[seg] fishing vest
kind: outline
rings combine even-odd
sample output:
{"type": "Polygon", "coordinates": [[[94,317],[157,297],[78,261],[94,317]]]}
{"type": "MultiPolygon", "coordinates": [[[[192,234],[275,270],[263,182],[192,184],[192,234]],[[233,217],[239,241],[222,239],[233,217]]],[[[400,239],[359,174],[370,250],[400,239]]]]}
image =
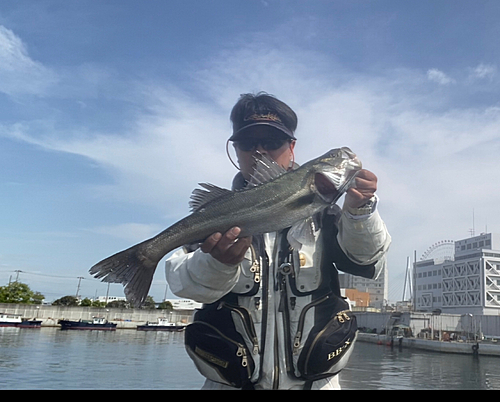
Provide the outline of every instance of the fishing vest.
{"type": "Polygon", "coordinates": [[[321,253],[314,266],[308,266],[310,255],[306,257],[299,251],[291,249],[286,238],[287,229],[277,234],[275,248],[275,260],[271,268],[262,235],[254,236],[249,259],[242,261],[240,279],[231,292],[216,302],[207,304],[195,312],[192,323],[185,330],[185,349],[202,375],[211,380],[242,389],[252,389],[263,375],[261,361],[273,338],[272,334],[266,334],[267,320],[276,318],[267,303],[269,293],[274,292],[275,297],[279,297],[278,308],[282,321],[287,375],[293,379],[304,381],[305,388],[310,387],[313,381],[336,375],[346,364],[357,334],[356,316],[350,311],[347,301],[341,296],[338,271],[373,279],[376,265],[359,265],[351,261],[342,250],[337,240],[337,224],[341,212],[338,206],[315,216],[315,223],[321,232],[317,241],[318,246],[311,253],[321,253]]]}

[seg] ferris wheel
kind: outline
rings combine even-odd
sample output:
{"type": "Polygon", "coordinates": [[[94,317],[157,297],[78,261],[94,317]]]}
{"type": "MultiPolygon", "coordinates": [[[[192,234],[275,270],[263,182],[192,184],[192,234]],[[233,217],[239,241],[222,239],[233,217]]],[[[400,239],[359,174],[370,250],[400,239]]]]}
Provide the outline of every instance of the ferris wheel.
{"type": "Polygon", "coordinates": [[[431,245],[421,256],[420,260],[426,260],[433,259],[435,263],[442,262],[446,260],[454,260],[455,242],[451,240],[441,240],[431,245]]]}

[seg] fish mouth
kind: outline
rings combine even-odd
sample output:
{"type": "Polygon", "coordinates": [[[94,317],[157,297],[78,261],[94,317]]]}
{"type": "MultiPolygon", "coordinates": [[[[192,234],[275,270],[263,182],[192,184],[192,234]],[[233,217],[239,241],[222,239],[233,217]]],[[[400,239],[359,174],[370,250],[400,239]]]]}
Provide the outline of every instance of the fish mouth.
{"type": "Polygon", "coordinates": [[[314,182],[316,189],[317,194],[327,203],[331,204],[335,203],[352,184],[357,172],[352,171],[351,174],[339,183],[339,179],[338,175],[332,174],[325,172],[317,172],[314,178],[314,182]]]}

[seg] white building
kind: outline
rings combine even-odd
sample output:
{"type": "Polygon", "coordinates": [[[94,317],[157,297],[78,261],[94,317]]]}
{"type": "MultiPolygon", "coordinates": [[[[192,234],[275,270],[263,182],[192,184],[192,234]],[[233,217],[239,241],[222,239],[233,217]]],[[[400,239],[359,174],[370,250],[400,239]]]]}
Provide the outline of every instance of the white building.
{"type": "Polygon", "coordinates": [[[202,303],[199,303],[192,300],[186,299],[165,299],[165,301],[167,301],[171,303],[173,308],[173,310],[193,310],[198,309],[202,307],[202,303]]]}
{"type": "Polygon", "coordinates": [[[481,235],[461,240],[455,242],[455,251],[453,256],[443,261],[436,261],[432,259],[416,262],[413,267],[415,307],[416,311],[431,311],[439,309],[444,313],[457,314],[500,315],[500,235],[492,234],[481,234],[481,235]]]}
{"type": "Polygon", "coordinates": [[[97,299],[93,299],[98,301],[100,302],[107,303],[109,303],[115,301],[126,301],[126,297],[110,296],[99,296],[97,299]]]}

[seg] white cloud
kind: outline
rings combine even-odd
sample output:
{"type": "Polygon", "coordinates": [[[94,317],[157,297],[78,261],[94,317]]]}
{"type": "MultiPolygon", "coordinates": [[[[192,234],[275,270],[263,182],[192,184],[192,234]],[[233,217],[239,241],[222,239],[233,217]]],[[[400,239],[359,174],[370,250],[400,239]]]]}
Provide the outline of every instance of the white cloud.
{"type": "Polygon", "coordinates": [[[427,72],[427,78],[431,81],[435,82],[441,85],[447,85],[455,83],[455,80],[450,77],[443,72],[437,69],[429,69],[427,72]]]}
{"type": "Polygon", "coordinates": [[[57,78],[53,71],[38,62],[31,59],[25,46],[21,39],[10,30],[0,25],[0,91],[9,95],[19,95],[23,94],[36,95],[43,95],[48,88],[57,82],[57,78]]]}
{"type": "Polygon", "coordinates": [[[495,76],[496,76],[497,71],[497,67],[495,65],[489,64],[484,64],[482,63],[477,66],[471,70],[470,74],[470,78],[475,79],[491,79],[495,76]]]}

